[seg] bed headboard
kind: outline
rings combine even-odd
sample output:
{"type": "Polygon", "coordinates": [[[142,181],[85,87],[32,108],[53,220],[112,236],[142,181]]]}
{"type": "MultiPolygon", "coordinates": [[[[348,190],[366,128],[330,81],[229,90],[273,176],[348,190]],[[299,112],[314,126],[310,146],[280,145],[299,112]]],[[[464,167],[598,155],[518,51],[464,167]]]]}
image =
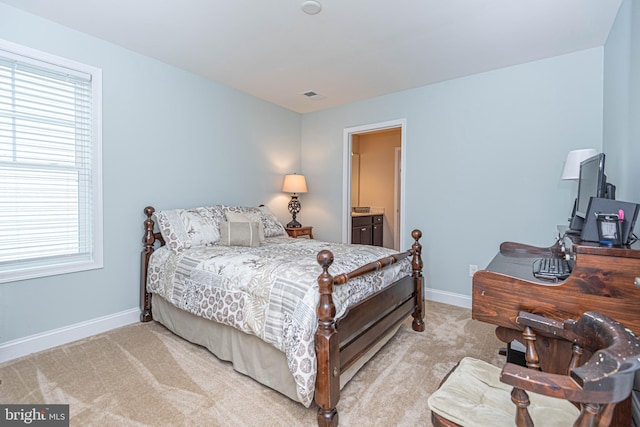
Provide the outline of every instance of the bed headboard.
{"type": "Polygon", "coordinates": [[[156,243],[160,246],[165,246],[165,241],[160,232],[154,232],[155,224],[152,217],[156,209],[151,206],[147,206],[144,210],[146,217],[144,224],[143,249],[141,253],[141,275],[140,279],[141,297],[141,310],[140,321],[145,322],[152,321],[151,306],[151,294],[146,291],[147,273],[147,268],[151,254],[154,252],[156,243]]]}

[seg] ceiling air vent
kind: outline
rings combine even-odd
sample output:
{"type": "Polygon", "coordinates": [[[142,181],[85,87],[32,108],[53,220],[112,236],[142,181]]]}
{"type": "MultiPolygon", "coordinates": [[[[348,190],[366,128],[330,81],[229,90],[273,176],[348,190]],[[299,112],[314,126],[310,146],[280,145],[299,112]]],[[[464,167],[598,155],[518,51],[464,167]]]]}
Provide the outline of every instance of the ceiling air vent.
{"type": "Polygon", "coordinates": [[[323,99],[326,97],[313,91],[307,91],[302,94],[310,99],[316,100],[323,99]]]}

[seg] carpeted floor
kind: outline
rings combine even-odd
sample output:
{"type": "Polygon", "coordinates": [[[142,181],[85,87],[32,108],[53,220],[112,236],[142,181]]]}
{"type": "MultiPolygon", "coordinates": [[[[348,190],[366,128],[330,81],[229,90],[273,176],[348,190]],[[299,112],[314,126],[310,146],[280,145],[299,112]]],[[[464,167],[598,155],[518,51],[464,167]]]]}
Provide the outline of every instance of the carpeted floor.
{"type": "MultiPolygon", "coordinates": [[[[186,342],[156,323],[135,324],[19,359],[0,364],[0,403],[60,404],[70,404],[71,426],[299,426],[316,426],[316,406],[307,408],[233,370],[230,364],[219,360],[204,349],[186,342]]],[[[470,320],[470,310],[433,302],[426,302],[425,333],[414,332],[407,320],[396,335],[343,389],[338,407],[340,426],[430,426],[430,413],[426,401],[442,378],[461,357],[470,355],[500,366],[505,361],[497,352],[501,344],[493,335],[494,326],[470,320]]]]}

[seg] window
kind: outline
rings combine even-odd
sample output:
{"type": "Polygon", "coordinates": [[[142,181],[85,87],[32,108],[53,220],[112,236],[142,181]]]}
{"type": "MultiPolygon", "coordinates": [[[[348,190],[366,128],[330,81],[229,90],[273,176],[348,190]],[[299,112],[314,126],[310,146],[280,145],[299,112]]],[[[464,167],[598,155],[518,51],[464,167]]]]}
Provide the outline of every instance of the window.
{"type": "Polygon", "coordinates": [[[5,282],[98,268],[102,268],[101,97],[101,70],[0,40],[0,282],[5,282]]]}

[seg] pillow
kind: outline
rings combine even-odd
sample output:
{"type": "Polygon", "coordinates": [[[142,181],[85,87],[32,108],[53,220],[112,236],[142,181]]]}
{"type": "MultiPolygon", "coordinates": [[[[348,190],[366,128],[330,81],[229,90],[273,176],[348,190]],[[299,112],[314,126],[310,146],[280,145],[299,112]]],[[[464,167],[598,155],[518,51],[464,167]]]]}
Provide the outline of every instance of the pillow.
{"type": "Polygon", "coordinates": [[[242,213],[231,211],[227,211],[225,214],[227,221],[232,222],[251,222],[250,218],[246,215],[242,213]]]}
{"type": "Polygon", "coordinates": [[[224,222],[220,223],[220,229],[221,237],[219,243],[223,246],[236,246],[257,247],[261,245],[260,232],[260,223],[258,222],[240,221],[242,222],[224,222]]]}
{"type": "Polygon", "coordinates": [[[218,227],[220,222],[222,222],[226,221],[225,211],[223,205],[215,205],[213,206],[206,206],[207,211],[208,210],[215,225],[218,227]]]}
{"type": "MultiPolygon", "coordinates": [[[[220,237],[218,223],[221,220],[212,214],[216,207],[200,207],[189,209],[178,209],[161,211],[155,213],[159,229],[167,245],[176,252],[193,247],[204,246],[210,246],[219,241],[220,237]]],[[[221,206],[219,207],[220,215],[217,215],[223,219],[221,206]]]]}
{"type": "Polygon", "coordinates": [[[259,208],[253,207],[229,206],[224,206],[225,214],[234,213],[238,213],[243,214],[248,217],[251,221],[258,221],[262,223],[264,228],[264,237],[287,236],[286,231],[275,215],[265,206],[259,208]]]}
{"type": "MultiPolygon", "coordinates": [[[[247,215],[236,212],[228,211],[226,214],[226,218],[228,222],[251,222],[251,219],[247,215]]],[[[265,242],[264,225],[262,221],[258,220],[253,222],[258,223],[259,227],[259,236],[261,244],[265,242]]]]}
{"type": "Polygon", "coordinates": [[[268,207],[263,205],[258,208],[261,211],[263,219],[263,222],[269,224],[270,230],[270,237],[283,235],[286,236],[288,235],[286,231],[284,226],[282,225],[278,219],[271,211],[268,207]]]}

